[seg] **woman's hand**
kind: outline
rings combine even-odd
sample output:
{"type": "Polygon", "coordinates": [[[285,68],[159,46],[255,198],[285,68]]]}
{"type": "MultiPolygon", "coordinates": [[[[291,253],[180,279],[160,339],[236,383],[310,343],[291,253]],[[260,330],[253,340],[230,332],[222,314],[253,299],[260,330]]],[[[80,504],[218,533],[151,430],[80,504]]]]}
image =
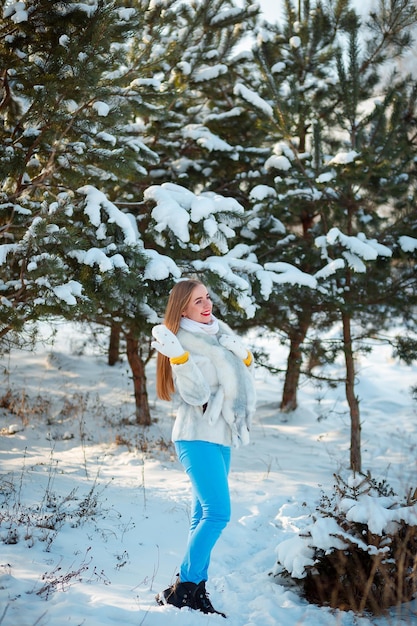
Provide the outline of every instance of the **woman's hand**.
{"type": "Polygon", "coordinates": [[[151,346],[166,357],[171,358],[176,358],[182,356],[185,352],[175,334],[170,331],[165,325],[161,324],[153,327],[152,334],[156,341],[151,342],[151,346]]]}
{"type": "Polygon", "coordinates": [[[233,353],[239,358],[243,360],[247,359],[248,355],[248,351],[239,340],[235,337],[231,335],[224,334],[219,337],[219,343],[225,348],[229,350],[233,353]]]}

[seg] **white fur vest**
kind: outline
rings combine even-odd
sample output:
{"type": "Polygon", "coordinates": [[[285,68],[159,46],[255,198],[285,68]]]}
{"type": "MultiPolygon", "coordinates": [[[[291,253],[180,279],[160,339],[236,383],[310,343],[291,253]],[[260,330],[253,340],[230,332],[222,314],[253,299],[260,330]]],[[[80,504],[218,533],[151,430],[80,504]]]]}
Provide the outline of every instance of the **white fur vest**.
{"type": "Polygon", "coordinates": [[[236,355],[219,344],[218,338],[223,334],[233,334],[229,327],[220,321],[219,333],[215,335],[207,335],[203,333],[195,333],[180,329],[177,336],[183,348],[191,354],[186,363],[172,366],[178,408],[173,431],[173,440],[202,440],[229,446],[243,445],[249,443],[249,432],[256,403],[254,380],[252,374],[253,365],[248,368],[236,355]]]}

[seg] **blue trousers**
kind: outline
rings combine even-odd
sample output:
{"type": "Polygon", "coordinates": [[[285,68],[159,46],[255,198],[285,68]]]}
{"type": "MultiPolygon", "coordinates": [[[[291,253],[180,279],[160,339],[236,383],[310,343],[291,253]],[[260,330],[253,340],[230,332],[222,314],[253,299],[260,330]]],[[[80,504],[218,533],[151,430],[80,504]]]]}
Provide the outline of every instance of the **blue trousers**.
{"type": "Polygon", "coordinates": [[[231,510],[228,477],[230,466],[231,451],[230,447],[203,441],[176,441],[175,445],[178,457],[190,479],[192,487],[192,513],[186,552],[179,572],[181,582],[193,582],[197,584],[208,579],[207,575],[212,550],[226,525],[230,520],[231,510]]]}

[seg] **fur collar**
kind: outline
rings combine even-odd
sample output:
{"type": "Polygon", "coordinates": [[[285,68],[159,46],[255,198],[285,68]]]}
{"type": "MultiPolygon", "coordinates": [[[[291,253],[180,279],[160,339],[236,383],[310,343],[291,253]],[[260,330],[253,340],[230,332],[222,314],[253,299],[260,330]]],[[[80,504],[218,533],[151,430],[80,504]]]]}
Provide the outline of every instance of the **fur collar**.
{"type": "Polygon", "coordinates": [[[211,395],[206,411],[206,416],[210,423],[215,424],[221,414],[231,428],[235,445],[248,443],[250,427],[256,404],[256,397],[253,377],[247,366],[233,353],[219,344],[218,339],[223,334],[233,334],[226,324],[219,320],[219,333],[215,336],[198,333],[193,333],[183,329],[179,330],[177,336],[183,348],[193,354],[206,356],[216,370],[219,383],[219,387],[216,392],[211,395]]]}

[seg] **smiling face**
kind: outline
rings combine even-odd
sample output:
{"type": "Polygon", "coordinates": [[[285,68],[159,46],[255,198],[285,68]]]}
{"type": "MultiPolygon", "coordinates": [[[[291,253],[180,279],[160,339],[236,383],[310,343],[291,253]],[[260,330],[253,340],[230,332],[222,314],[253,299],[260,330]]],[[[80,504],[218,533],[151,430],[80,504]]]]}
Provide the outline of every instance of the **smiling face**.
{"type": "Polygon", "coordinates": [[[182,313],[182,315],[194,321],[206,324],[212,322],[212,302],[205,286],[203,285],[197,285],[192,291],[190,300],[187,306],[182,313]]]}

